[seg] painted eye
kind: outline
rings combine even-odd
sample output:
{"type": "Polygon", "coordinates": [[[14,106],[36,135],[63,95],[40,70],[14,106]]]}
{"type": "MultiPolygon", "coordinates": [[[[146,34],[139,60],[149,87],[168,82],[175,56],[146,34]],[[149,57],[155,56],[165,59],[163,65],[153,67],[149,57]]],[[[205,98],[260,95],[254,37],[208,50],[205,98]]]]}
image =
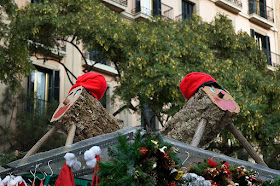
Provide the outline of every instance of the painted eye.
{"type": "Polygon", "coordinates": [[[75,97],[81,89],[78,89],[75,93],[73,97],[75,97]]]}
{"type": "Polygon", "coordinates": [[[213,87],[210,87],[210,89],[214,94],[215,92],[215,91],[213,87]]]}

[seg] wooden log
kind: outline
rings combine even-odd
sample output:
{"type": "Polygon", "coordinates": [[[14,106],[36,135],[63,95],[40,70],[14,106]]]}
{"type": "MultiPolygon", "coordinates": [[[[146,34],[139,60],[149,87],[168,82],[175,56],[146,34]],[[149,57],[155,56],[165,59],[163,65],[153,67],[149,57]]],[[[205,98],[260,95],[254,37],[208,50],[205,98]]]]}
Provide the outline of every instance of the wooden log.
{"type": "Polygon", "coordinates": [[[237,138],[242,146],[246,149],[249,154],[256,162],[256,163],[261,165],[265,167],[268,167],[266,163],[261,159],[257,153],[250,144],[247,140],[242,134],[234,125],[235,124],[231,123],[227,126],[230,131],[235,137],[236,138],[237,138]]]}
{"type": "Polygon", "coordinates": [[[36,153],[40,148],[47,140],[48,139],[56,132],[58,128],[55,126],[53,127],[38,141],[37,142],[28,152],[23,158],[29,157],[30,156],[36,153]]]}
{"type": "Polygon", "coordinates": [[[65,100],[61,103],[56,111],[53,116],[51,122],[55,125],[61,130],[67,134],[73,123],[77,124],[76,125],[76,130],[75,135],[74,142],[76,142],[96,136],[104,134],[113,132],[119,130],[120,128],[118,121],[110,114],[107,111],[95,97],[91,94],[83,87],[79,86],[81,87],[77,87],[70,92],[65,100]]]}
{"type": "Polygon", "coordinates": [[[184,142],[190,144],[198,126],[200,122],[203,118],[207,120],[207,125],[205,126],[205,130],[200,142],[199,147],[203,147],[212,141],[224,128],[226,126],[230,123],[232,123],[232,119],[235,117],[236,113],[221,109],[215,104],[212,101],[202,89],[199,89],[198,92],[193,95],[188,101],[186,105],[167,122],[166,127],[162,131],[162,133],[173,139],[184,142]]]}
{"type": "Polygon", "coordinates": [[[75,137],[76,125],[74,124],[73,123],[69,130],[65,145],[65,146],[73,144],[74,138],[75,137]]]}
{"type": "Polygon", "coordinates": [[[205,129],[206,123],[207,125],[207,120],[204,118],[202,118],[198,126],[194,136],[190,145],[196,147],[197,147],[203,135],[205,129]]]}

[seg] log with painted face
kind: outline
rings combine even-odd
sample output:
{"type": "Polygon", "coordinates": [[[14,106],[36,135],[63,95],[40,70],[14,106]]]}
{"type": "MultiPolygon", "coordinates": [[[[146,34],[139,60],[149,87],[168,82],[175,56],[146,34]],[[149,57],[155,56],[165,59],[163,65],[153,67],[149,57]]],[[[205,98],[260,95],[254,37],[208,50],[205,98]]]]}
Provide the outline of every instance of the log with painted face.
{"type": "Polygon", "coordinates": [[[227,125],[232,123],[232,119],[240,112],[240,108],[231,95],[216,82],[216,80],[206,73],[194,72],[186,75],[180,83],[180,89],[184,97],[188,99],[188,101],[183,108],[172,117],[167,123],[165,127],[161,132],[174,139],[191,144],[193,146],[198,146],[202,147],[210,143],[227,125]]]}
{"type": "Polygon", "coordinates": [[[82,140],[99,135],[116,131],[120,128],[118,121],[110,114],[107,111],[98,100],[101,99],[104,93],[107,88],[107,84],[105,78],[100,74],[90,72],[78,77],[76,84],[71,88],[68,94],[64,100],[60,103],[51,120],[51,122],[57,126],[58,128],[67,133],[70,127],[74,124],[76,127],[75,137],[74,141],[78,141],[82,140]]]}
{"type": "Polygon", "coordinates": [[[214,104],[215,104],[221,109],[225,111],[228,111],[236,114],[240,112],[240,108],[228,91],[222,88],[216,81],[216,80],[209,75],[204,73],[196,72],[191,73],[187,74],[180,84],[180,89],[183,95],[188,99],[190,99],[200,88],[204,91],[214,104]]]}

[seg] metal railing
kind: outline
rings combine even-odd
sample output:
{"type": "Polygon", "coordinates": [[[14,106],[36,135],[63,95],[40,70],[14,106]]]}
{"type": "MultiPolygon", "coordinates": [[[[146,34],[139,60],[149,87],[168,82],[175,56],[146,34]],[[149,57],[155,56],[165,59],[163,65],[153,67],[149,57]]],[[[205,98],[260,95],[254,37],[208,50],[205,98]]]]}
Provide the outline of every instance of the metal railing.
{"type": "Polygon", "coordinates": [[[149,16],[160,16],[166,19],[174,19],[174,12],[173,7],[169,6],[165,4],[161,3],[161,9],[160,7],[161,11],[160,14],[157,14],[155,13],[150,9],[143,6],[136,6],[136,3],[134,3],[134,6],[132,10],[131,11],[132,14],[135,15],[138,13],[142,13],[149,16]]]}
{"type": "Polygon", "coordinates": [[[274,22],[273,9],[273,8],[266,6],[266,4],[261,2],[258,0],[249,0],[249,14],[253,14],[254,13],[272,22],[274,22]]]}
{"type": "Polygon", "coordinates": [[[127,6],[127,0],[111,0],[121,5],[123,5],[127,6]]]}
{"type": "Polygon", "coordinates": [[[275,53],[268,50],[264,48],[262,48],[262,50],[265,54],[267,58],[267,64],[271,66],[278,67],[280,66],[280,54],[275,53]]]}
{"type": "Polygon", "coordinates": [[[133,8],[131,11],[132,14],[134,15],[138,13],[142,13],[149,16],[152,16],[152,11],[149,9],[145,7],[141,6],[139,7],[133,8]]]}
{"type": "Polygon", "coordinates": [[[242,8],[242,4],[241,0],[225,0],[229,2],[230,2],[239,7],[242,8]]]}
{"type": "Polygon", "coordinates": [[[162,3],[161,6],[161,13],[162,17],[163,17],[167,19],[174,19],[174,14],[173,7],[167,5],[162,3]]]}
{"type": "Polygon", "coordinates": [[[175,19],[176,21],[180,21],[191,18],[192,14],[183,13],[181,14],[176,16],[175,19]]]}
{"type": "Polygon", "coordinates": [[[277,67],[279,67],[280,65],[280,54],[279,54],[272,52],[271,53],[271,65],[277,67]]]}

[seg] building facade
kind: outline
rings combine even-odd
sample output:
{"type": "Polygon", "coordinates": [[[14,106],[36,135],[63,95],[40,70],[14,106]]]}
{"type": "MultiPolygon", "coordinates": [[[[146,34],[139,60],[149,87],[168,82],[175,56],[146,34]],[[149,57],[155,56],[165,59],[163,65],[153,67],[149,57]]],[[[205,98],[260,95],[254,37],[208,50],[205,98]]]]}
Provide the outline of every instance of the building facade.
{"type": "Polygon", "coordinates": [[[269,67],[274,67],[280,64],[280,50],[278,44],[280,42],[278,29],[279,27],[279,1],[275,0],[176,0],[172,1],[166,0],[133,0],[129,1],[125,0],[102,0],[106,5],[113,10],[118,8],[118,12],[128,19],[134,20],[138,21],[148,19],[152,16],[156,16],[160,15],[162,17],[175,20],[189,18],[194,13],[202,17],[202,20],[210,23],[217,14],[222,14],[227,16],[231,20],[235,30],[235,32],[242,31],[246,32],[255,39],[260,48],[267,56],[267,63],[269,67]]]}
{"type": "MultiPolygon", "coordinates": [[[[222,14],[228,16],[232,23],[236,32],[241,31],[245,31],[255,39],[260,48],[267,56],[267,63],[269,68],[273,69],[275,66],[280,65],[280,36],[279,32],[280,20],[280,0],[171,0],[101,0],[108,8],[122,15],[123,18],[133,21],[144,21],[154,16],[160,16],[165,18],[174,20],[187,19],[195,13],[201,17],[205,22],[211,22],[217,14],[222,14]]],[[[45,63],[41,60],[31,57],[31,59],[37,70],[32,72],[31,76],[22,83],[27,92],[36,93],[36,96],[44,102],[53,98],[59,101],[63,100],[72,86],[62,65],[54,61],[49,60],[45,63]]],[[[113,77],[118,73],[109,61],[101,61],[94,66],[93,70],[104,75],[108,84],[108,88],[101,102],[111,114],[124,105],[117,100],[113,103],[111,99],[116,82],[113,77]]],[[[69,44],[64,44],[60,52],[61,61],[75,76],[79,76],[83,74],[83,62],[81,54],[75,48],[69,44]]],[[[130,110],[125,110],[116,116],[124,126],[132,125],[133,126],[141,125],[141,120],[139,115],[130,110]]],[[[97,58],[98,52],[95,51],[85,52],[89,64],[94,64],[97,58]]],[[[36,0],[15,0],[19,7],[25,6],[28,3],[36,3],[36,0]]],[[[75,82],[75,78],[71,78],[71,81],[75,82]]]]}

